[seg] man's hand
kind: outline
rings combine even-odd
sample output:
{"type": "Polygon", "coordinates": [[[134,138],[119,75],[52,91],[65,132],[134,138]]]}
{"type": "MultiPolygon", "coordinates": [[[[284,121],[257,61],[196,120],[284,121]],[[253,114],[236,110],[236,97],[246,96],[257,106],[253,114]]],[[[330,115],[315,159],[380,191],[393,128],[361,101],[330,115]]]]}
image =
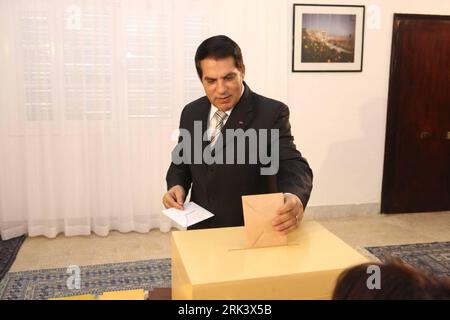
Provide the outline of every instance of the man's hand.
{"type": "Polygon", "coordinates": [[[174,208],[182,210],[183,208],[183,204],[185,200],[186,196],[186,193],[183,187],[179,185],[175,185],[164,194],[162,201],[165,208],[174,208]]]}
{"type": "Polygon", "coordinates": [[[277,215],[272,221],[275,230],[279,231],[283,234],[287,234],[296,228],[300,222],[303,218],[304,210],[303,205],[300,199],[296,195],[289,193],[284,193],[284,205],[278,209],[277,215]]]}

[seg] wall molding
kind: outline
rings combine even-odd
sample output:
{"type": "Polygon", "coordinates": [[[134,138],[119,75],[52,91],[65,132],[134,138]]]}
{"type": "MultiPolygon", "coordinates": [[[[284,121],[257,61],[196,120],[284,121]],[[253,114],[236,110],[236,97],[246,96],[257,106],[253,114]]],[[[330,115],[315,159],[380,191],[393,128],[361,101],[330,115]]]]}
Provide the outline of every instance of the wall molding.
{"type": "Polygon", "coordinates": [[[380,215],[380,203],[363,203],[361,204],[352,204],[338,205],[316,206],[307,207],[305,211],[304,219],[331,218],[345,217],[368,216],[375,216],[380,215]]]}

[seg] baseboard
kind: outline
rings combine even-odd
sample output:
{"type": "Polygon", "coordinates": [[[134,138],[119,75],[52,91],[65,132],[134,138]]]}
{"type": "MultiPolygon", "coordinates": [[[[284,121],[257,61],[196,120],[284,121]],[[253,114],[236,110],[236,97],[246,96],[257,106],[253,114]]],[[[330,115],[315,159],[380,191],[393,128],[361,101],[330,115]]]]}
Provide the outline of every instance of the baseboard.
{"type": "Polygon", "coordinates": [[[332,218],[343,217],[366,216],[375,216],[380,214],[380,203],[363,203],[361,204],[332,205],[322,206],[308,206],[305,211],[304,219],[311,219],[332,218]]]}

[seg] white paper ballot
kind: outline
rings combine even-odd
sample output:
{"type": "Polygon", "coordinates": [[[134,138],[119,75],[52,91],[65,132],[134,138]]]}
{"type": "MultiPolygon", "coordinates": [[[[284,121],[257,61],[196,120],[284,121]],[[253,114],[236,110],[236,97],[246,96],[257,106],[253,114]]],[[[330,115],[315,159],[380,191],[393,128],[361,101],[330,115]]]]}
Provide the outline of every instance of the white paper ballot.
{"type": "Polygon", "coordinates": [[[188,227],[202,221],[215,215],[193,202],[189,202],[184,204],[184,210],[181,210],[173,208],[166,209],[162,211],[163,213],[178,224],[183,227],[188,227]]]}

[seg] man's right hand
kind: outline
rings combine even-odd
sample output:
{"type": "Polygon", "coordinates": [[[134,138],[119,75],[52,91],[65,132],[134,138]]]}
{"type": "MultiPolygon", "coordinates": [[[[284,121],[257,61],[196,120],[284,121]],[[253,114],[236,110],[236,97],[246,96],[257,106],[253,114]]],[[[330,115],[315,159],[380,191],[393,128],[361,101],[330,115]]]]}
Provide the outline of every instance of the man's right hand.
{"type": "Polygon", "coordinates": [[[183,204],[185,200],[186,194],[186,193],[183,187],[179,185],[175,185],[165,193],[162,200],[165,207],[166,208],[174,208],[178,209],[183,210],[183,204]]]}

